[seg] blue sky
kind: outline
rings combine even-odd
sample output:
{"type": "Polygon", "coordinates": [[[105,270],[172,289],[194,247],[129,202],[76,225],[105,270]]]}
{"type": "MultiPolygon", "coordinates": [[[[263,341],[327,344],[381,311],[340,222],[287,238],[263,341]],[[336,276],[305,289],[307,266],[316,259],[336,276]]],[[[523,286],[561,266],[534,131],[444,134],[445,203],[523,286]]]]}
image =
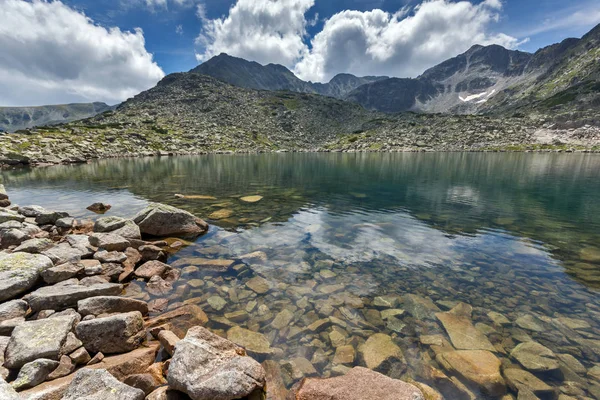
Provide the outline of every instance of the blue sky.
{"type": "MultiPolygon", "coordinates": [[[[202,24],[193,9],[169,5],[165,8],[140,5],[128,7],[123,0],[64,0],[70,6],[82,10],[96,22],[109,26],[117,26],[127,31],[139,26],[143,29],[146,40],[146,46],[163,70],[167,73],[189,70],[198,64],[194,55],[194,41],[201,29],[202,24]],[[182,33],[175,32],[178,26],[182,26],[182,33]]],[[[579,11],[593,10],[600,11],[600,2],[584,0],[504,0],[500,21],[491,26],[492,31],[505,33],[520,39],[530,38],[528,42],[519,46],[520,50],[533,52],[541,47],[558,42],[567,37],[580,37],[597,24],[600,20],[583,21],[579,24],[565,22],[566,26],[560,22],[579,11]]],[[[310,45],[310,38],[320,31],[323,25],[323,20],[342,10],[352,10],[367,11],[377,8],[390,12],[395,12],[407,5],[417,5],[419,1],[400,0],[317,0],[306,16],[311,21],[317,13],[321,19],[318,24],[307,29],[309,35],[306,40],[310,45]]],[[[235,0],[204,0],[207,18],[212,19],[224,16],[234,4],[235,0]]],[[[482,1],[471,1],[478,4],[482,1]]]]}
{"type": "Polygon", "coordinates": [[[426,69],[463,52],[475,44],[499,44],[509,48],[531,52],[569,37],[580,37],[600,22],[600,0],[242,0],[61,0],[0,0],[0,106],[34,105],[97,101],[115,104],[153,86],[168,73],[190,70],[201,62],[223,52],[257,62],[283,64],[304,80],[326,82],[339,73],[404,77],[416,77],[426,69]]]}

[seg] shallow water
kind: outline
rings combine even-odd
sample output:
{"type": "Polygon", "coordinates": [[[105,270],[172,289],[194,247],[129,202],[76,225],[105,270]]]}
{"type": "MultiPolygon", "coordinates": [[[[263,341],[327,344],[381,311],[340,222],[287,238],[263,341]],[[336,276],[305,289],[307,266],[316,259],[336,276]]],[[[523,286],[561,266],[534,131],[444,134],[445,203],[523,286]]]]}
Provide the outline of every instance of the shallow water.
{"type": "MultiPolygon", "coordinates": [[[[285,154],[104,160],[84,165],[1,171],[13,203],[67,211],[77,217],[96,218],[84,208],[97,200],[114,205],[108,215],[132,216],[150,200],[182,207],[208,220],[213,226],[210,232],[168,259],[186,268],[188,258],[237,258],[249,252],[264,251],[267,260],[247,259],[248,268],[239,274],[213,275],[188,267],[178,285],[188,284],[182,295],[170,297],[170,305],[186,300],[200,304],[211,318],[210,328],[226,331],[228,322],[218,318],[228,314],[240,326],[266,334],[276,352],[268,358],[302,357],[312,361],[319,375],[340,373],[333,361],[335,351],[330,334],[336,331],[356,350],[355,360],[344,365],[361,365],[358,349],[374,332],[386,333],[401,347],[409,367],[394,366],[384,372],[394,377],[414,377],[434,385],[422,365],[433,365],[434,351],[419,341],[420,336],[446,333],[436,319],[412,314],[405,295],[414,294],[431,300],[443,311],[462,301],[474,307],[473,322],[497,348],[499,358],[518,364],[503,353],[522,341],[535,340],[559,354],[571,354],[588,369],[600,360],[600,214],[600,156],[576,154],[285,154]],[[374,299],[384,295],[398,296],[393,308],[406,311],[385,321],[380,314],[385,308],[374,299]],[[258,275],[270,283],[269,292],[258,295],[245,284],[258,275]],[[340,320],[321,331],[299,330],[328,315],[340,320]],[[511,324],[496,326],[487,315],[491,310],[505,315],[511,324]],[[572,329],[561,322],[563,317],[586,321],[589,326],[572,329]],[[240,196],[263,195],[258,203],[243,203],[240,196]],[[210,196],[215,199],[178,199],[175,194],[210,196]],[[283,326],[273,327],[272,320],[285,309],[283,326]],[[208,298],[224,307],[217,311],[207,304],[208,298]],[[534,315],[539,330],[524,322],[534,315]]],[[[592,398],[599,391],[586,377],[580,377],[583,393],[592,398]]],[[[549,385],[562,385],[555,376],[541,376],[549,385]]],[[[149,299],[148,295],[129,290],[131,295],[149,299]]]]}

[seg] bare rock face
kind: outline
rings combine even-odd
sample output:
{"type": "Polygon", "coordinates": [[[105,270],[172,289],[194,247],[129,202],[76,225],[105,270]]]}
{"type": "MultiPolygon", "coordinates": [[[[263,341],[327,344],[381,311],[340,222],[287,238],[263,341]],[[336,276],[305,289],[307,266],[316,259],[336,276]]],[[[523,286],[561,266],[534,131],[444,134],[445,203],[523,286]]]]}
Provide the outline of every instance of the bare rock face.
{"type": "Polygon", "coordinates": [[[136,349],[144,339],[146,335],[142,314],[137,311],[101,318],[97,318],[79,323],[76,329],[77,337],[82,341],[84,346],[89,352],[96,353],[101,352],[105,354],[118,353],[124,353],[136,349]]]}
{"type": "Polygon", "coordinates": [[[381,374],[365,368],[359,367],[355,367],[343,376],[327,379],[306,378],[294,387],[288,395],[287,399],[294,400],[312,400],[316,399],[339,400],[362,400],[366,399],[389,400],[425,400],[425,398],[420,390],[413,385],[405,382],[387,377],[381,374]]]}
{"type": "Polygon", "coordinates": [[[138,225],[142,233],[158,237],[183,235],[186,236],[196,236],[206,232],[209,228],[207,223],[188,212],[171,206],[157,203],[151,203],[134,218],[134,222],[138,225]]]}
{"type": "Polygon", "coordinates": [[[41,272],[53,266],[51,259],[42,255],[18,252],[13,254],[0,253],[0,301],[9,300],[25,292],[33,287],[39,279],[41,272]]]}
{"type": "Polygon", "coordinates": [[[76,374],[61,400],[142,400],[146,397],[143,391],[120,382],[106,370],[102,369],[97,370],[85,369],[81,369],[76,374]]]}
{"type": "Polygon", "coordinates": [[[76,321],[76,316],[64,316],[57,318],[51,318],[33,321],[29,321],[21,324],[14,329],[5,352],[5,366],[12,369],[18,369],[27,363],[40,358],[46,358],[52,360],[58,360],[61,355],[61,349],[66,340],[68,335],[76,321]]]}
{"type": "Polygon", "coordinates": [[[246,356],[244,350],[230,341],[220,337],[201,327],[193,327],[188,332],[185,338],[177,343],[174,354],[169,367],[168,380],[170,388],[186,393],[194,400],[229,400],[242,398],[256,392],[262,391],[266,381],[265,372],[261,365],[251,358],[246,356]]]}
{"type": "Polygon", "coordinates": [[[82,316],[93,315],[107,314],[120,312],[122,313],[127,312],[138,311],[144,315],[148,314],[148,305],[146,302],[129,298],[116,296],[97,296],[81,300],[77,303],[78,311],[82,316]]]}

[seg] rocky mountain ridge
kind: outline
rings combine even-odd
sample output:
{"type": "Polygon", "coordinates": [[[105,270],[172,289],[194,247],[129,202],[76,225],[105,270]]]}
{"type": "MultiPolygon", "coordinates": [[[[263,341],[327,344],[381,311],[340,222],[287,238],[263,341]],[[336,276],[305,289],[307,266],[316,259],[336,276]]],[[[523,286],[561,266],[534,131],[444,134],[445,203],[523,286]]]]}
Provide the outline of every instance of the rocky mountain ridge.
{"type": "Polygon", "coordinates": [[[295,76],[293,72],[281,65],[275,64],[262,65],[258,63],[235,57],[222,53],[201,64],[189,72],[207,75],[228,83],[238,86],[251,89],[276,91],[281,90],[287,90],[295,92],[317,94],[342,99],[351,91],[362,85],[380,80],[387,79],[387,77],[379,77],[373,76],[359,77],[349,74],[338,74],[327,83],[320,83],[306,82],[295,76]]]}
{"type": "Polygon", "coordinates": [[[104,103],[98,102],[92,103],[79,103],[30,107],[0,107],[0,131],[12,132],[37,126],[50,125],[78,120],[91,117],[97,114],[114,108],[104,103]]]}

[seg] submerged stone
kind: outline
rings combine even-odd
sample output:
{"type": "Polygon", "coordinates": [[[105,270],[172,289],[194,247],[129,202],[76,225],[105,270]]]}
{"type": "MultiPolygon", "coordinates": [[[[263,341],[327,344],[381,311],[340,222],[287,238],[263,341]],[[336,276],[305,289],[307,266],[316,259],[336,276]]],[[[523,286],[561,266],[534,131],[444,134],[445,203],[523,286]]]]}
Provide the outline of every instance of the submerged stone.
{"type": "Polygon", "coordinates": [[[475,328],[469,317],[458,315],[448,312],[449,313],[435,313],[436,316],[441,322],[448,334],[455,348],[463,350],[486,350],[496,352],[495,348],[485,335],[475,328]]]}

